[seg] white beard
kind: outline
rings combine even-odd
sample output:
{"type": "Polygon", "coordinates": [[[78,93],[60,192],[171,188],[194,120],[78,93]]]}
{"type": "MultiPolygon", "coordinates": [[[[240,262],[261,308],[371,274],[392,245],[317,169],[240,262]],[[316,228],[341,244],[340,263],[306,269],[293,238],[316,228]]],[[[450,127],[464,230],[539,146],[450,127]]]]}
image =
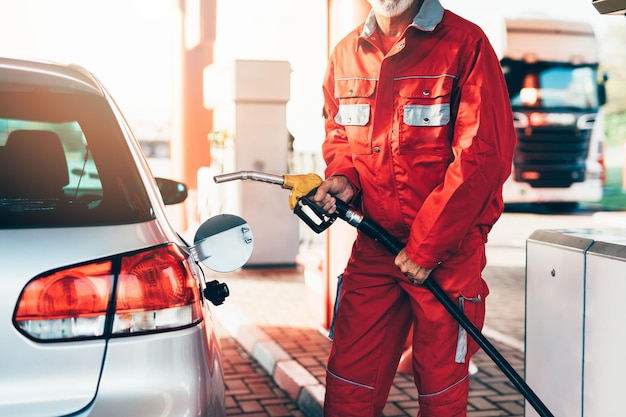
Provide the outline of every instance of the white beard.
{"type": "Polygon", "coordinates": [[[376,13],[386,17],[394,17],[399,15],[405,12],[416,0],[368,0],[368,1],[376,13]]]}

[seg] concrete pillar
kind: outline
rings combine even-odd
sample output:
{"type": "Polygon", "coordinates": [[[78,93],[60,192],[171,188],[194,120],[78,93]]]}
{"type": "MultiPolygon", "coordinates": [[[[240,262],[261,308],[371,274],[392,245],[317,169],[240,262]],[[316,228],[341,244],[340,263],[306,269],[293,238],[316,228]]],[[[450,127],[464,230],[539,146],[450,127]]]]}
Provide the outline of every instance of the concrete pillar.
{"type": "Polygon", "coordinates": [[[181,36],[181,45],[180,66],[178,74],[172,130],[170,141],[170,157],[172,178],[182,181],[189,187],[189,196],[184,205],[174,206],[167,208],[173,212],[172,220],[178,230],[184,231],[198,223],[197,194],[197,174],[199,167],[210,165],[210,144],[208,137],[213,128],[212,112],[203,106],[203,69],[213,63],[213,45],[215,40],[216,12],[216,0],[179,0],[181,36]]]}
{"type": "Polygon", "coordinates": [[[255,247],[247,267],[295,267],[299,241],[299,218],[291,213],[289,202],[289,192],[280,186],[251,181],[240,181],[212,184],[211,176],[238,171],[258,171],[276,175],[284,175],[288,172],[289,136],[286,120],[286,105],[290,97],[290,85],[291,67],[288,61],[248,60],[235,60],[227,63],[217,63],[206,68],[204,82],[205,90],[205,107],[213,109],[215,136],[213,140],[213,157],[210,168],[202,171],[200,178],[205,178],[199,186],[199,204],[202,218],[222,213],[236,214],[246,219],[251,227],[255,240],[255,247]]]}
{"type": "MultiPolygon", "coordinates": [[[[325,259],[322,266],[325,300],[324,327],[329,328],[331,323],[337,285],[337,278],[343,271],[347,263],[356,234],[355,228],[342,221],[337,221],[325,232],[325,259]]],[[[328,0],[328,51],[329,55],[336,43],[365,20],[370,9],[369,3],[365,0],[328,0]]]]}

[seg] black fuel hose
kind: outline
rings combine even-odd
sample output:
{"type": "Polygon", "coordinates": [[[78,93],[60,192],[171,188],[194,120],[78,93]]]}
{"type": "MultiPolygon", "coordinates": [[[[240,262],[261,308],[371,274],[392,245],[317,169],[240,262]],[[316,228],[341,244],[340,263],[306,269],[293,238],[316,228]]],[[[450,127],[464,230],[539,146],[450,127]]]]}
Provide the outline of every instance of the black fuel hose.
{"type": "MultiPolygon", "coordinates": [[[[455,319],[471,336],[502,371],[537,412],[540,417],[554,417],[545,405],[523,379],[481,332],[449,297],[433,279],[426,279],[423,285],[433,293],[435,297],[455,319]]],[[[337,199],[336,204],[337,209],[334,215],[352,225],[367,236],[380,243],[395,256],[405,247],[400,241],[390,234],[378,224],[350,208],[347,203],[337,199]]]]}

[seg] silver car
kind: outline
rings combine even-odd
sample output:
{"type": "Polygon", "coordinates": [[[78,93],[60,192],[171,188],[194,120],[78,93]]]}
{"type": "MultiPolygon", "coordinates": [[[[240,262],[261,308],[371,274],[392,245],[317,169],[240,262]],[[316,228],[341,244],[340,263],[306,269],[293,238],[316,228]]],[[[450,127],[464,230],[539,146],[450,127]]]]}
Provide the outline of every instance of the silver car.
{"type": "Polygon", "coordinates": [[[251,234],[244,220],[225,215],[215,223],[202,225],[192,245],[186,243],[167,221],[165,205],[184,201],[187,190],[183,183],[153,178],[139,146],[109,94],[95,76],[81,67],[0,58],[0,416],[134,416],[225,416],[223,372],[220,349],[207,299],[219,305],[229,293],[226,285],[215,281],[206,284],[199,261],[215,262],[215,270],[226,271],[241,267],[251,252],[251,234]],[[226,252],[219,236],[232,229],[237,231],[226,252]],[[237,244],[244,248],[238,259],[223,259],[235,253],[237,244]],[[223,253],[211,249],[217,245],[223,253]]]}

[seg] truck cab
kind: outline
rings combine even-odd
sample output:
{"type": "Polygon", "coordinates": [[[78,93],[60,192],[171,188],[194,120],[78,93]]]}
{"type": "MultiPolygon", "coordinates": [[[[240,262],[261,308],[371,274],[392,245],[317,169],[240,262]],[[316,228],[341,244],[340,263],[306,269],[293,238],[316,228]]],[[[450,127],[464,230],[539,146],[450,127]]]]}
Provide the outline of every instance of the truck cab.
{"type": "Polygon", "coordinates": [[[505,184],[503,192],[505,203],[550,203],[575,205],[579,202],[595,202],[602,198],[605,175],[603,159],[604,127],[601,107],[605,102],[604,78],[598,75],[598,58],[595,35],[591,26],[587,23],[553,19],[535,18],[507,18],[504,51],[501,57],[501,64],[509,91],[518,141],[514,157],[512,174],[505,184]]]}

